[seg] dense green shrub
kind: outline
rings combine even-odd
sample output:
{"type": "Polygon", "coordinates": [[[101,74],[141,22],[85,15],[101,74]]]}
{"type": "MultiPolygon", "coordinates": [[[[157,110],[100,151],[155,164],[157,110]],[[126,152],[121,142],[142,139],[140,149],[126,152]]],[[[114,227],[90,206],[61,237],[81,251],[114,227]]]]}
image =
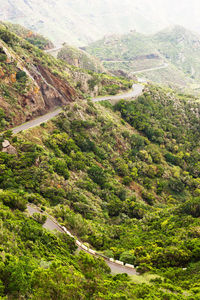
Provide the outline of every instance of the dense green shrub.
{"type": "Polygon", "coordinates": [[[98,184],[103,188],[107,180],[107,178],[105,170],[104,170],[100,167],[96,165],[92,166],[88,171],[88,174],[93,181],[98,184]]]}
{"type": "Polygon", "coordinates": [[[1,39],[6,43],[9,45],[13,45],[17,40],[17,37],[13,34],[7,30],[1,27],[0,28],[0,39],[1,39]]]}
{"type": "Polygon", "coordinates": [[[16,74],[16,79],[19,81],[26,81],[27,77],[26,72],[22,71],[18,71],[16,74]]]}
{"type": "Polygon", "coordinates": [[[27,203],[25,199],[16,193],[15,193],[11,191],[0,191],[0,201],[1,201],[7,206],[8,206],[13,209],[18,209],[22,211],[24,211],[26,208],[26,203],[27,203]]]}
{"type": "Polygon", "coordinates": [[[62,176],[67,180],[69,177],[70,176],[69,173],[67,165],[67,163],[62,159],[53,158],[55,159],[51,160],[51,164],[53,165],[54,171],[58,174],[62,176]]]}
{"type": "Polygon", "coordinates": [[[191,215],[196,218],[200,217],[200,197],[196,197],[198,198],[195,198],[185,202],[185,203],[180,206],[180,212],[191,215]]]}

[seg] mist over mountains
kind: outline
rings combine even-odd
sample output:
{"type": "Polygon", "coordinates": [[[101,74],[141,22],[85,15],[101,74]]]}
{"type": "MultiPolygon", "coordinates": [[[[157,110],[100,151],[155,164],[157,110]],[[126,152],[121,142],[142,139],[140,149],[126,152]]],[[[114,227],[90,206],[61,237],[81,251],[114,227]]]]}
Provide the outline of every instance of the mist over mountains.
{"type": "Polygon", "coordinates": [[[134,29],[143,33],[152,33],[160,30],[172,24],[179,24],[196,31],[200,31],[200,19],[198,13],[200,9],[200,3],[196,0],[185,0],[181,1],[175,0],[133,0],[135,1],[127,0],[122,1],[116,0],[57,0],[45,0],[41,1],[37,0],[14,0],[10,1],[4,0],[0,0],[0,19],[10,21],[14,23],[18,23],[38,32],[50,38],[57,44],[65,41],[75,45],[84,45],[90,42],[98,39],[102,37],[106,34],[115,33],[124,33],[134,29]]]}

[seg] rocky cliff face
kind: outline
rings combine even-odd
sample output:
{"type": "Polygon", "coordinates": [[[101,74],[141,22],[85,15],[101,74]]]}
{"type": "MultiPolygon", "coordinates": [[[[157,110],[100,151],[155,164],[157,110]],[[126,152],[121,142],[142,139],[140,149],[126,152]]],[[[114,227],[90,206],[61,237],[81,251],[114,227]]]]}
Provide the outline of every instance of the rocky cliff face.
{"type": "MultiPolygon", "coordinates": [[[[132,82],[129,81],[129,79],[121,79],[112,75],[104,74],[100,74],[77,69],[70,72],[73,81],[78,89],[86,96],[94,97],[102,95],[113,95],[129,89],[132,87],[132,82]]],[[[123,74],[116,74],[120,76],[123,74]]]]}
{"type": "Polygon", "coordinates": [[[45,67],[40,64],[36,65],[38,66],[34,66],[31,71],[33,77],[40,89],[40,91],[44,100],[45,105],[48,109],[53,107],[57,105],[61,106],[67,104],[65,103],[69,102],[76,100],[78,97],[77,93],[73,87],[69,85],[70,84],[66,81],[65,81],[57,76],[53,75],[49,69],[45,67]]]}
{"type": "Polygon", "coordinates": [[[69,82],[57,74],[55,75],[52,70],[36,57],[33,61],[30,57],[21,56],[17,53],[3,41],[0,39],[0,108],[4,111],[5,117],[6,127],[11,127],[15,126],[42,114],[59,106],[63,106],[70,102],[80,98],[75,89],[69,84],[69,82]]]}
{"type": "Polygon", "coordinates": [[[85,70],[71,66],[64,61],[58,60],[38,48],[33,46],[24,39],[15,35],[5,26],[0,24],[0,130],[7,128],[13,127],[53,109],[59,106],[63,106],[72,101],[80,100],[82,93],[84,97],[91,96],[95,96],[109,94],[115,94],[123,90],[129,89],[132,85],[130,81],[120,78],[113,77],[109,74],[96,73],[90,70],[85,70]]]}

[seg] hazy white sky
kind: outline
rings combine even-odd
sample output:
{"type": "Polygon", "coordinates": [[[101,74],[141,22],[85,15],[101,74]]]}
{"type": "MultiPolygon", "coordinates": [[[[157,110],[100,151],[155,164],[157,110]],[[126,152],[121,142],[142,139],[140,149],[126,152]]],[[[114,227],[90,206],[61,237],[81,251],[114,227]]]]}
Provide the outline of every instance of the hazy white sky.
{"type": "Polygon", "coordinates": [[[200,0],[66,0],[70,5],[72,7],[77,10],[81,14],[92,14],[96,17],[100,16],[105,13],[112,14],[116,14],[117,19],[118,13],[122,14],[127,15],[127,11],[132,12],[134,17],[136,12],[143,17],[148,20],[150,20],[154,23],[159,27],[171,24],[179,24],[187,27],[191,29],[200,31],[200,0]]]}
{"type": "Polygon", "coordinates": [[[0,0],[0,19],[4,20],[8,20],[14,23],[18,23],[37,31],[51,38],[54,42],[59,43],[66,41],[78,45],[83,44],[89,41],[98,39],[106,34],[115,33],[123,33],[135,29],[139,32],[148,33],[152,33],[160,30],[172,24],[177,24],[182,25],[187,28],[200,33],[200,0],[25,0],[0,0]]]}

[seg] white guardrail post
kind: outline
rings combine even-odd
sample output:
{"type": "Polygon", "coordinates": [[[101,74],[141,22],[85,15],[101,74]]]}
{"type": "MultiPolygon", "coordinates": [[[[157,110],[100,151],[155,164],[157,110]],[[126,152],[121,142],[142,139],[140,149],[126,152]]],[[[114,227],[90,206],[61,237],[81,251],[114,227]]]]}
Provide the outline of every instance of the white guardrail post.
{"type": "Polygon", "coordinates": [[[81,248],[87,251],[89,250],[88,247],[84,246],[86,245],[81,244],[81,248]]]}
{"type": "Polygon", "coordinates": [[[130,268],[135,269],[134,265],[129,264],[125,264],[125,266],[130,268]]]}
{"type": "MultiPolygon", "coordinates": [[[[84,250],[95,256],[103,257],[104,259],[109,260],[109,261],[119,265],[124,266],[128,268],[135,269],[135,266],[131,264],[128,264],[118,260],[116,260],[112,258],[107,257],[89,248],[83,244],[78,240],[75,240],[76,245],[83,249],[84,250]]],[[[68,235],[73,238],[75,238],[66,228],[66,227],[61,225],[55,220],[47,213],[42,211],[41,209],[34,205],[31,205],[37,208],[42,214],[45,214],[54,222],[68,235]]]]}
{"type": "Polygon", "coordinates": [[[113,261],[117,264],[122,265],[124,265],[124,263],[118,260],[113,261]]]}
{"type": "Polygon", "coordinates": [[[96,255],[96,252],[94,250],[90,249],[88,249],[88,252],[92,254],[92,255],[96,255]]]}

